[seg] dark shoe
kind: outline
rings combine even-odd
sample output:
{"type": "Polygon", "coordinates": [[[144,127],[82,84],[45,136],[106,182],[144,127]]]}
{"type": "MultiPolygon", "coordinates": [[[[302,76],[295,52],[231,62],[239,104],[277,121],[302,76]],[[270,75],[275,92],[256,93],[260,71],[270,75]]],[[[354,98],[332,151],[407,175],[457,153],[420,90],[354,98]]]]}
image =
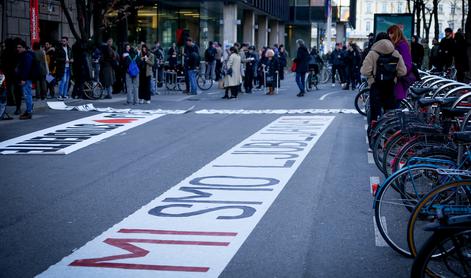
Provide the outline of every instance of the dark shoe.
{"type": "Polygon", "coordinates": [[[237,96],[231,96],[230,99],[237,99],[237,96]]]}
{"type": "Polygon", "coordinates": [[[32,118],[32,114],[26,112],[24,113],[21,115],[20,115],[19,119],[22,120],[30,119],[32,118]]]}
{"type": "Polygon", "coordinates": [[[21,114],[21,110],[20,109],[16,109],[14,113],[14,115],[20,115],[21,114]]]}
{"type": "Polygon", "coordinates": [[[223,96],[222,99],[229,99],[229,97],[227,96],[223,96]]]}
{"type": "Polygon", "coordinates": [[[111,95],[107,95],[103,98],[106,99],[112,99],[112,96],[111,95]]]}
{"type": "Polygon", "coordinates": [[[303,97],[304,95],[305,94],[301,92],[296,95],[299,97],[303,97]]]}
{"type": "Polygon", "coordinates": [[[349,87],[344,87],[343,90],[349,90],[349,87]]]}

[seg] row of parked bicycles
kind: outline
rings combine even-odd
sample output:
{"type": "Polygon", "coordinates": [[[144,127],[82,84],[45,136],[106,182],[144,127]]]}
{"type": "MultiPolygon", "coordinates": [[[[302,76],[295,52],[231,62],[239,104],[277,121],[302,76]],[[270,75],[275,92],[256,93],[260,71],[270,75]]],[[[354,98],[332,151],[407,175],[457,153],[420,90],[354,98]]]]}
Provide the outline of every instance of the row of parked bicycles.
{"type": "MultiPolygon", "coordinates": [[[[471,86],[442,77],[421,72],[422,79],[409,89],[409,97],[401,103],[401,108],[384,114],[377,122],[373,122],[368,131],[369,146],[374,158],[375,164],[385,177],[385,181],[378,185],[373,185],[375,221],[380,234],[391,248],[403,256],[414,258],[410,277],[471,277],[471,86]]],[[[363,87],[356,97],[367,100],[358,102],[357,109],[366,115],[368,111],[368,88],[363,87]]]]}

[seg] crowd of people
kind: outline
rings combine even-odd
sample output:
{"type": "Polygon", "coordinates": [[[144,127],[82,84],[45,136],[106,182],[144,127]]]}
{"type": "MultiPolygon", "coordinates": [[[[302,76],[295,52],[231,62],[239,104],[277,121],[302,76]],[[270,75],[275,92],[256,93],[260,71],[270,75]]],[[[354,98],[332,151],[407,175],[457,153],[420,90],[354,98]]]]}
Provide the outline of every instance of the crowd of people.
{"type": "MultiPolygon", "coordinates": [[[[119,51],[111,38],[99,45],[93,47],[87,42],[77,41],[70,47],[68,37],[62,37],[59,44],[55,46],[50,41],[43,44],[34,43],[31,49],[19,38],[6,40],[2,46],[0,69],[5,73],[7,79],[9,102],[16,106],[15,114],[22,119],[30,119],[33,111],[33,100],[32,87],[36,89],[35,97],[42,100],[48,98],[67,99],[71,90],[71,98],[84,98],[83,90],[85,82],[100,82],[105,90],[105,98],[111,99],[114,93],[125,92],[127,96],[126,105],[150,104],[152,95],[157,94],[157,89],[165,82],[164,71],[180,71],[184,75],[185,85],[184,93],[192,95],[198,94],[197,77],[203,75],[206,80],[217,82],[225,92],[223,99],[236,99],[241,92],[249,94],[256,90],[267,89],[266,95],[273,95],[285,77],[285,72],[290,59],[284,45],[267,46],[257,50],[255,46],[244,43],[223,46],[218,42],[210,42],[204,51],[200,51],[199,47],[191,38],[187,38],[183,47],[179,47],[174,43],[165,51],[157,41],[151,48],[144,41],[135,46],[125,42],[119,51]],[[22,98],[25,102],[26,110],[21,113],[22,98]]],[[[400,100],[406,96],[408,87],[417,77],[417,69],[445,71],[455,66],[457,81],[463,81],[468,67],[464,34],[459,30],[455,34],[449,27],[445,31],[446,36],[439,42],[435,39],[431,49],[425,40],[421,40],[416,36],[412,37],[410,44],[398,26],[389,27],[388,33],[370,34],[363,51],[353,41],[345,45],[337,43],[334,50],[322,57],[315,47],[309,49],[303,40],[297,40],[297,49],[291,69],[296,75],[295,79],[299,89],[298,97],[305,96],[306,74],[313,71],[317,75],[326,62],[331,64],[332,87],[339,81],[344,90],[356,89],[361,83],[361,75],[367,78],[372,92],[372,113],[369,120],[375,120],[381,112],[381,108],[385,110],[396,108],[400,100]],[[376,74],[378,60],[383,61],[387,55],[396,58],[397,74],[393,80],[378,80],[376,74]],[[376,91],[389,92],[394,91],[394,94],[375,94],[376,91]]]]}

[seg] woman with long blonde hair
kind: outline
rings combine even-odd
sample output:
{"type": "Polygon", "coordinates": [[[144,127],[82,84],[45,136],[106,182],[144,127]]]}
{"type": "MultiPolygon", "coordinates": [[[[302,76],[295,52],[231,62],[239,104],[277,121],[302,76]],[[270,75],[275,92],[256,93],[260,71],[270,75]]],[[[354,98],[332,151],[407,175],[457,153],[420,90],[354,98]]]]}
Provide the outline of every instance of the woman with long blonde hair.
{"type": "Polygon", "coordinates": [[[406,76],[399,79],[395,86],[395,96],[399,103],[402,99],[406,98],[408,89],[416,80],[415,76],[412,72],[413,67],[412,60],[411,50],[408,42],[403,32],[400,27],[396,25],[393,25],[388,28],[387,32],[389,37],[396,49],[402,57],[407,70],[406,76]]]}

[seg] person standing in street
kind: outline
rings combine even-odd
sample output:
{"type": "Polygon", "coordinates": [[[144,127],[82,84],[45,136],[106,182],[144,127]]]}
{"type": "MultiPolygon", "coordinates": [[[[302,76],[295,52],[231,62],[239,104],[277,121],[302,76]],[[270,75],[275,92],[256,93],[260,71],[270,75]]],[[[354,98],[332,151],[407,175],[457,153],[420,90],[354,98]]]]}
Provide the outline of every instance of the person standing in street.
{"type": "Polygon", "coordinates": [[[73,91],[72,96],[74,98],[83,99],[83,87],[85,82],[91,80],[91,67],[88,62],[88,54],[86,50],[86,42],[80,41],[76,41],[72,47],[72,54],[74,59],[74,63],[72,67],[73,71],[74,80],[75,82],[73,91]]]}
{"type": "MultiPolygon", "coordinates": [[[[32,117],[33,104],[32,95],[32,81],[34,78],[33,68],[33,64],[34,54],[30,51],[27,50],[25,41],[22,41],[17,44],[18,59],[15,70],[16,81],[17,81],[26,103],[26,111],[20,115],[19,119],[22,120],[31,119],[32,117]]],[[[21,104],[21,98],[16,99],[17,111],[21,104]]]]}
{"type": "Polygon", "coordinates": [[[257,57],[255,54],[255,46],[250,46],[247,51],[245,55],[246,59],[245,75],[244,84],[244,88],[246,93],[252,93],[254,78],[256,67],[257,61],[257,57]]]}
{"type": "Polygon", "coordinates": [[[381,114],[381,109],[385,112],[397,108],[397,103],[394,88],[399,77],[406,75],[407,69],[399,52],[395,50],[394,46],[390,40],[387,33],[379,33],[370,51],[363,62],[360,72],[367,78],[370,89],[370,107],[368,115],[368,127],[370,130],[372,121],[376,121],[381,114]],[[382,64],[390,64],[397,63],[394,72],[389,72],[390,68],[383,67],[379,68],[378,59],[382,59],[382,64]]]}
{"type": "Polygon", "coordinates": [[[453,52],[454,59],[456,71],[456,80],[459,82],[464,82],[465,80],[465,73],[469,68],[468,64],[467,45],[464,35],[462,32],[456,32],[455,36],[454,37],[455,44],[455,48],[453,52]]]}
{"type": "Polygon", "coordinates": [[[416,80],[415,76],[412,71],[413,67],[411,51],[408,42],[399,26],[393,25],[388,28],[388,34],[391,41],[401,56],[407,69],[406,75],[401,77],[397,82],[394,89],[398,105],[402,99],[406,98],[408,89],[416,80]]]}
{"type": "Polygon", "coordinates": [[[330,58],[330,62],[332,66],[332,87],[334,87],[336,82],[336,76],[338,72],[338,74],[340,79],[340,83],[343,85],[345,83],[344,76],[344,69],[345,65],[344,60],[345,62],[344,51],[343,52],[342,47],[341,43],[336,43],[336,47],[335,49],[331,54],[330,58]]]}
{"type": "Polygon", "coordinates": [[[229,56],[227,61],[226,70],[225,82],[226,94],[224,98],[228,98],[227,94],[227,90],[230,90],[231,94],[230,99],[236,99],[238,95],[239,87],[242,81],[241,72],[240,73],[241,63],[241,59],[238,53],[238,49],[234,46],[229,49],[229,56]]]}
{"type": "Polygon", "coordinates": [[[55,49],[51,44],[50,42],[45,42],[46,60],[46,61],[48,68],[48,73],[50,77],[54,77],[54,79],[46,80],[47,82],[47,86],[49,93],[49,98],[54,98],[55,92],[55,88],[56,78],[55,80],[56,72],[55,49]]]}
{"type": "Polygon", "coordinates": [[[171,70],[175,70],[177,66],[178,62],[178,51],[176,45],[176,43],[172,43],[172,46],[168,49],[167,54],[167,59],[169,67],[171,70]]]}
{"type": "Polygon", "coordinates": [[[453,62],[453,51],[455,47],[454,43],[453,34],[453,30],[450,28],[446,28],[445,31],[445,37],[440,41],[439,48],[439,52],[440,68],[438,68],[442,71],[446,71],[452,66],[453,62]]]}
{"type": "Polygon", "coordinates": [[[223,52],[221,44],[219,42],[215,42],[214,45],[215,45],[216,53],[215,58],[216,64],[215,73],[216,77],[216,81],[218,81],[220,80],[222,75],[223,57],[223,52]]]}
{"type": "Polygon", "coordinates": [[[412,62],[418,67],[416,68],[421,68],[423,63],[424,55],[424,50],[423,46],[419,43],[419,39],[418,36],[414,35],[415,36],[412,36],[411,46],[412,62]]]}
{"type": "Polygon", "coordinates": [[[345,90],[349,90],[351,83],[351,90],[355,90],[358,84],[360,84],[361,80],[360,74],[361,60],[361,53],[357,45],[353,42],[349,43],[347,58],[347,64],[348,66],[346,68],[348,72],[348,78],[346,81],[346,85],[344,88],[345,90]]]}
{"type": "Polygon", "coordinates": [[[422,45],[424,50],[424,56],[422,65],[421,69],[424,70],[428,70],[430,67],[430,60],[431,50],[428,44],[428,40],[426,39],[422,39],[421,42],[422,45]]]}
{"type": "Polygon", "coordinates": [[[274,95],[274,90],[275,86],[278,86],[278,80],[279,65],[279,61],[275,54],[274,50],[270,49],[268,49],[266,53],[267,57],[266,80],[266,85],[269,91],[265,94],[268,95],[274,95]]]}
{"type": "Polygon", "coordinates": [[[124,48],[125,48],[124,52],[122,56],[125,72],[125,79],[127,95],[127,104],[135,105],[138,103],[139,91],[139,81],[140,77],[139,74],[140,72],[138,64],[140,60],[139,55],[136,50],[132,48],[129,44],[125,44],[124,48]]]}
{"type": "Polygon", "coordinates": [[[298,46],[296,58],[294,59],[294,63],[296,63],[296,82],[299,89],[299,93],[296,95],[299,97],[303,97],[305,93],[305,76],[309,69],[309,62],[310,58],[309,53],[307,49],[303,40],[299,39],[296,42],[297,46],[298,46]]]}
{"type": "Polygon", "coordinates": [[[155,62],[155,58],[151,51],[150,52],[145,44],[141,46],[140,60],[139,69],[139,95],[140,103],[143,104],[143,103],[150,104],[151,100],[151,80],[153,73],[153,67],[155,62]]]}
{"type": "Polygon", "coordinates": [[[46,56],[45,52],[41,47],[38,41],[33,44],[34,64],[36,64],[38,68],[36,69],[38,72],[37,79],[32,81],[36,81],[36,99],[39,99],[43,100],[46,98],[48,87],[47,89],[46,76],[48,74],[48,70],[46,60],[46,56]]]}
{"type": "Polygon", "coordinates": [[[153,47],[152,52],[155,58],[154,66],[153,67],[154,75],[153,75],[157,84],[157,87],[162,87],[163,83],[163,75],[164,55],[164,51],[160,44],[161,43],[157,41],[155,44],[154,49],[153,47]]]}
{"type": "Polygon", "coordinates": [[[196,79],[197,71],[199,66],[200,60],[199,50],[197,46],[196,46],[191,38],[188,38],[186,42],[185,55],[185,70],[187,71],[188,77],[189,94],[193,95],[197,95],[197,86],[196,79]]]}
{"type": "Polygon", "coordinates": [[[58,100],[68,99],[69,84],[71,73],[71,65],[73,61],[71,49],[68,44],[68,37],[63,36],[61,40],[61,47],[58,48],[56,54],[56,80],[60,80],[59,87],[59,93],[58,100]]]}
{"type": "Polygon", "coordinates": [[[279,72],[279,81],[284,80],[284,71],[287,65],[288,57],[288,55],[285,48],[283,44],[282,43],[279,47],[278,58],[279,56],[279,67],[280,65],[279,72]]]}
{"type": "Polygon", "coordinates": [[[440,59],[439,47],[439,43],[437,39],[434,38],[432,41],[432,48],[430,52],[429,60],[430,64],[430,68],[432,68],[436,71],[439,71],[441,66],[440,59]]]}
{"type": "Polygon", "coordinates": [[[114,70],[116,57],[115,56],[115,52],[112,47],[113,39],[109,38],[106,43],[102,45],[101,53],[100,68],[100,80],[102,84],[106,91],[105,99],[112,99],[112,87],[116,80],[114,70]]]}
{"type": "Polygon", "coordinates": [[[215,74],[216,64],[216,49],[213,44],[214,43],[210,41],[208,47],[205,51],[204,56],[206,69],[205,67],[205,79],[208,80],[215,80],[216,78],[215,74]]]}

